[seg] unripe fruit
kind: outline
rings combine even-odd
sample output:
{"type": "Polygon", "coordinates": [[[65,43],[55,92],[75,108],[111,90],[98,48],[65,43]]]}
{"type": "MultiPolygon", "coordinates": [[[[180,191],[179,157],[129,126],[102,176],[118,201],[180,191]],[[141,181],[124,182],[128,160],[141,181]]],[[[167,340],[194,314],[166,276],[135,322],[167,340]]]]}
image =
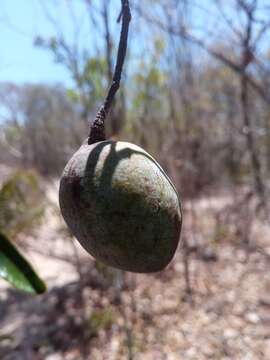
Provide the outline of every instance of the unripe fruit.
{"type": "Polygon", "coordinates": [[[164,269],[171,260],[176,250],[179,240],[182,220],[180,204],[177,192],[174,186],[158,163],[146,152],[142,148],[127,142],[104,141],[89,145],[85,142],[73,156],[65,167],[60,184],[59,202],[63,217],[74,235],[82,245],[91,255],[105,264],[128,271],[142,273],[155,272],[164,269]]]}

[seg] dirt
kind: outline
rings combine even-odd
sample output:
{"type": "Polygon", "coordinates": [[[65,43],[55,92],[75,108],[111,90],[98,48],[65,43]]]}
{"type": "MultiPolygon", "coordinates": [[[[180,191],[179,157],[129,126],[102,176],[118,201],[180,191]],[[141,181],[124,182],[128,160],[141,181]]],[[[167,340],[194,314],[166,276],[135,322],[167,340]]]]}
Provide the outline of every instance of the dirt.
{"type": "Polygon", "coordinates": [[[24,252],[47,283],[48,291],[43,296],[31,297],[18,292],[1,282],[0,305],[0,336],[7,336],[0,341],[0,358],[4,360],[28,360],[92,359],[119,360],[124,359],[147,360],[211,359],[226,360],[270,359],[270,237],[269,224],[260,220],[250,202],[245,202],[235,213],[233,208],[237,201],[230,191],[184,203],[184,225],[181,244],[174,259],[165,271],[153,275],[123,274],[98,264],[75,242],[68,235],[57,209],[57,183],[49,185],[47,192],[53,206],[48,206],[46,217],[35,235],[24,239],[24,252]],[[191,294],[186,291],[183,240],[189,243],[189,263],[191,294]],[[250,215],[248,219],[246,209],[250,206],[250,215]],[[215,256],[204,255],[210,250],[215,256]]]}

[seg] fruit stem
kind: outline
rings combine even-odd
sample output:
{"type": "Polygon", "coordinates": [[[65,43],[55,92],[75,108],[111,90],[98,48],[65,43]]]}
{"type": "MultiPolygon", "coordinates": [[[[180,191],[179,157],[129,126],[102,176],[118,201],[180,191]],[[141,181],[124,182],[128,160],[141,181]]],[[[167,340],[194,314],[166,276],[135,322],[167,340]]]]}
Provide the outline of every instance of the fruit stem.
{"type": "Polygon", "coordinates": [[[122,6],[121,13],[118,20],[120,21],[122,17],[122,26],[119,44],[118,49],[117,60],[114,72],[112,83],[103,104],[96,115],[95,119],[91,125],[88,140],[89,145],[97,142],[106,140],[105,129],[105,120],[111,106],[116,93],[120,86],[122,71],[127,49],[127,42],[128,38],[129,24],[131,19],[131,15],[129,3],[129,0],[121,0],[122,6]]]}

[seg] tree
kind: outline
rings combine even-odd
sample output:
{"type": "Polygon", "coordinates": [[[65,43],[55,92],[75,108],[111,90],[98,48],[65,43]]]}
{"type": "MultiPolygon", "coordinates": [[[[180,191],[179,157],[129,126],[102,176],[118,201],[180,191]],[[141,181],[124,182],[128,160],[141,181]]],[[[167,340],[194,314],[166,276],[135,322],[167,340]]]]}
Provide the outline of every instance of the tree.
{"type": "MultiPolygon", "coordinates": [[[[55,60],[67,68],[70,74],[74,84],[74,88],[68,91],[72,98],[80,106],[82,118],[87,122],[92,122],[96,110],[104,96],[106,89],[111,82],[113,71],[113,63],[112,56],[114,49],[112,37],[111,15],[113,7],[112,2],[104,0],[97,4],[87,0],[82,0],[81,3],[83,11],[79,18],[74,15],[76,5],[73,0],[63,5],[71,9],[70,29],[71,27],[74,33],[72,39],[65,35],[56,17],[52,15],[53,11],[48,6],[42,5],[47,18],[55,30],[55,35],[48,39],[40,36],[35,39],[35,44],[49,51],[53,54],[55,60]],[[90,34],[89,47],[84,38],[82,44],[82,35],[84,28],[81,24],[81,17],[85,13],[90,23],[85,27],[90,34]],[[97,38],[97,43],[93,45],[97,38]]],[[[118,135],[124,123],[125,115],[124,90],[122,88],[120,100],[117,105],[113,104],[110,113],[110,120],[108,126],[108,133],[112,136],[118,135]]]]}
{"type": "MultiPolygon", "coordinates": [[[[53,87],[42,85],[25,85],[21,87],[14,87],[14,100],[11,104],[0,99],[1,104],[6,117],[2,127],[5,141],[2,145],[7,151],[9,155],[14,157],[13,152],[20,154],[15,160],[22,165],[35,168],[45,175],[56,174],[61,172],[66,161],[71,152],[80,145],[86,126],[79,116],[78,111],[75,106],[68,97],[65,90],[59,86],[53,87]]],[[[5,94],[8,85],[10,87],[13,85],[3,84],[0,90],[0,94],[5,94]]],[[[2,157],[8,156],[3,152],[2,157]]]]}

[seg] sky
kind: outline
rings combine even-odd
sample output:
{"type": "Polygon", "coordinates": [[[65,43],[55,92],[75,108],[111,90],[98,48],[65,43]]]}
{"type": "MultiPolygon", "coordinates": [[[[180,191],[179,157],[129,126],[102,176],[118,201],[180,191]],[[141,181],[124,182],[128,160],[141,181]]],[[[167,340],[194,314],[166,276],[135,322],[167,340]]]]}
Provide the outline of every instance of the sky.
{"type": "MultiPolygon", "coordinates": [[[[52,54],[48,51],[33,46],[33,40],[37,35],[41,35],[47,38],[55,33],[54,29],[46,17],[43,4],[56,4],[52,9],[66,36],[72,35],[73,31],[70,27],[70,13],[67,6],[63,5],[72,2],[55,0],[1,0],[0,17],[0,46],[1,50],[0,65],[0,82],[14,82],[18,84],[29,83],[62,83],[67,86],[72,85],[72,80],[68,71],[61,65],[55,63],[52,54]]],[[[207,16],[208,21],[197,13],[192,15],[196,18],[196,24],[201,28],[206,29],[207,25],[212,24],[207,16]]],[[[78,0],[76,3],[76,8],[72,9],[78,15],[76,20],[82,21],[82,26],[86,16],[80,7],[81,2],[78,0]],[[83,13],[84,19],[80,18],[83,13]]],[[[83,34],[83,42],[90,41],[93,43],[99,40],[91,38],[91,33],[88,27],[87,34],[83,34]]],[[[209,10],[213,4],[213,0],[204,0],[198,4],[209,10]]],[[[267,4],[269,0],[261,0],[261,4],[267,4]]],[[[113,6],[116,10],[118,12],[118,6],[113,6]]],[[[139,49],[143,46],[140,43],[139,49]]],[[[228,3],[224,0],[224,5],[228,3]]],[[[114,13],[114,18],[118,17],[114,13]]],[[[226,33],[223,34],[226,38],[226,33]]]]}
{"type": "MultiPolygon", "coordinates": [[[[41,4],[57,4],[52,8],[57,18],[68,37],[73,34],[70,28],[70,13],[68,13],[67,6],[63,5],[68,3],[68,1],[48,0],[1,0],[0,17],[0,45],[1,49],[0,66],[0,82],[7,81],[19,84],[26,83],[53,83],[60,82],[68,86],[73,83],[68,72],[63,66],[55,63],[52,54],[48,51],[33,46],[33,39],[38,35],[42,35],[47,38],[55,34],[55,30],[46,17],[44,9],[41,4]]],[[[83,13],[80,7],[81,2],[78,0],[76,3],[75,13],[79,14],[83,13]]],[[[83,41],[90,41],[94,42],[88,29],[87,37],[83,38],[83,41]]],[[[138,47],[133,41],[133,51],[137,46],[140,51],[143,45],[141,42],[138,47]]],[[[118,12],[119,1],[112,7],[118,12]]],[[[117,18],[118,13],[113,17],[117,18]]],[[[209,0],[204,0],[207,4],[209,0]]],[[[93,0],[98,2],[101,0],[93,0]]],[[[147,50],[147,44],[143,44],[145,45],[147,50]]],[[[112,3],[117,0],[112,0],[112,3]]]]}
{"type": "MultiPolygon", "coordinates": [[[[80,39],[81,49],[85,43],[92,44],[92,49],[99,40],[91,36],[89,29],[89,18],[82,1],[74,1],[74,2],[54,0],[1,0],[0,17],[0,46],[1,50],[0,65],[0,82],[14,82],[18,84],[29,83],[62,83],[69,86],[73,83],[69,73],[62,65],[55,63],[53,56],[49,51],[33,46],[35,37],[40,35],[47,39],[51,36],[55,35],[55,26],[51,24],[46,13],[46,8],[57,21],[57,25],[63,30],[66,38],[71,39],[74,35],[74,29],[71,25],[74,18],[80,26],[80,39]],[[70,6],[66,4],[75,4],[70,6]]],[[[111,1],[113,12],[111,16],[116,19],[119,12],[119,1],[114,7],[114,0],[111,1]]],[[[113,30],[119,30],[119,27],[115,20],[113,30]]],[[[92,0],[94,4],[101,1],[99,0],[92,0]]]]}
{"type": "Polygon", "coordinates": [[[29,82],[34,83],[44,82],[49,83],[61,82],[67,84],[71,81],[68,73],[63,66],[55,63],[51,54],[47,51],[33,46],[33,38],[38,35],[43,34],[49,35],[53,33],[51,25],[47,20],[41,7],[39,0],[1,0],[0,19],[0,46],[1,50],[0,67],[0,82],[5,81],[15,82],[20,84],[29,82]]]}
{"type": "MultiPolygon", "coordinates": [[[[18,84],[27,83],[52,83],[61,82],[68,86],[72,83],[69,72],[63,66],[55,63],[52,54],[45,50],[33,46],[33,40],[35,36],[42,35],[47,38],[54,34],[54,30],[47,18],[42,7],[41,3],[49,3],[62,4],[66,1],[50,0],[1,0],[0,17],[0,45],[1,49],[0,66],[0,83],[5,81],[14,82],[18,84]]],[[[67,7],[59,5],[55,7],[55,14],[63,26],[65,26],[65,34],[71,31],[67,24],[68,18],[70,21],[70,15],[67,11],[67,7]]],[[[80,13],[79,5],[77,5],[75,10],[80,13]]],[[[118,6],[113,7],[118,11],[118,6]]],[[[81,4],[77,0],[76,4],[81,4]]],[[[92,0],[96,2],[101,0],[92,0]]],[[[203,0],[207,2],[210,0],[203,0]]],[[[88,34],[88,41],[90,35],[88,34]]],[[[141,48],[142,44],[138,47],[141,48]]]]}

